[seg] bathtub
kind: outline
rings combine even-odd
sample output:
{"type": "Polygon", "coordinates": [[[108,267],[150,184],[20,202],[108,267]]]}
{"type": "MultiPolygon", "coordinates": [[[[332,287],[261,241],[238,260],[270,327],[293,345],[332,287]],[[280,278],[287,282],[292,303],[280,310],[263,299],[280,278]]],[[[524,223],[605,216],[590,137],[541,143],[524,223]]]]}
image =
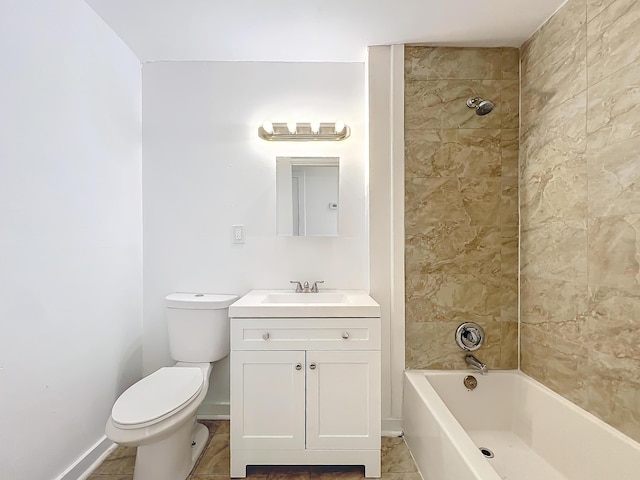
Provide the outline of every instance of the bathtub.
{"type": "Polygon", "coordinates": [[[640,444],[636,442],[519,371],[490,371],[487,376],[468,371],[414,371],[405,371],[403,407],[403,427],[405,438],[424,480],[627,480],[640,478],[640,444]],[[477,381],[477,387],[471,391],[464,386],[463,381],[466,375],[473,375],[477,381]],[[483,447],[487,455],[494,454],[493,458],[488,458],[480,451],[483,447]]]}

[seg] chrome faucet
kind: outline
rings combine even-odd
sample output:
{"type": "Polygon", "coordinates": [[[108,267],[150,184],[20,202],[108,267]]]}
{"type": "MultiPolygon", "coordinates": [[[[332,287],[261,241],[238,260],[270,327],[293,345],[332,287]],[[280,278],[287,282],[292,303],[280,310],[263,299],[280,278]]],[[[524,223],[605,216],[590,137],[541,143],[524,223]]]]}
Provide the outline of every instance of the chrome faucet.
{"type": "Polygon", "coordinates": [[[488,371],[486,364],[483,363],[474,356],[474,355],[469,354],[465,356],[465,363],[472,368],[473,368],[477,370],[483,375],[487,375],[488,371]]]}
{"type": "Polygon", "coordinates": [[[318,284],[324,283],[324,281],[315,281],[311,287],[309,283],[307,280],[303,284],[299,281],[291,281],[289,282],[296,285],[295,293],[318,293],[319,289],[318,288],[318,284]]]}

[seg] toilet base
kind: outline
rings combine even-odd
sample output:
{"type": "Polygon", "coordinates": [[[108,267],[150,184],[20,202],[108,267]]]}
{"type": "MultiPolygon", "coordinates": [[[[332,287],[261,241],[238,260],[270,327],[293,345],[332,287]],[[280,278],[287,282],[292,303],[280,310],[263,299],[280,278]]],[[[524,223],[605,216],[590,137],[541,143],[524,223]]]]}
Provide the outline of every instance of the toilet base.
{"type": "Polygon", "coordinates": [[[207,427],[196,422],[196,415],[165,439],[146,445],[139,446],[137,452],[133,480],[181,480],[186,479],[206,445],[209,435],[207,427]]]}

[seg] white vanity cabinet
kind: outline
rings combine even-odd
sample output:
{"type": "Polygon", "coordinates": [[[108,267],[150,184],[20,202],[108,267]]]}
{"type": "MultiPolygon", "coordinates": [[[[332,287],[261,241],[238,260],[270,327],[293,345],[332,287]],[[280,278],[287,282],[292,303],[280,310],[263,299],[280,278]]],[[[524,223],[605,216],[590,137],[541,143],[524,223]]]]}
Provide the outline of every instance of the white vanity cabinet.
{"type": "Polygon", "coordinates": [[[380,424],[381,383],[380,322],[379,318],[231,318],[231,477],[246,477],[246,465],[364,465],[366,477],[380,477],[380,424]]]}

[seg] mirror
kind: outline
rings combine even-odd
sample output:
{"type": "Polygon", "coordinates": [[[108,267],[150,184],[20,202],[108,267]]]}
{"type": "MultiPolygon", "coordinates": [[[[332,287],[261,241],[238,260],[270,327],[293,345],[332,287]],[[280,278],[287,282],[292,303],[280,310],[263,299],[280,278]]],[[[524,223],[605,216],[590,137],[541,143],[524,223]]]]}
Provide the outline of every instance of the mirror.
{"type": "Polygon", "coordinates": [[[296,236],[338,236],[339,157],[278,157],[276,167],[277,221],[277,235],[296,236]]]}

